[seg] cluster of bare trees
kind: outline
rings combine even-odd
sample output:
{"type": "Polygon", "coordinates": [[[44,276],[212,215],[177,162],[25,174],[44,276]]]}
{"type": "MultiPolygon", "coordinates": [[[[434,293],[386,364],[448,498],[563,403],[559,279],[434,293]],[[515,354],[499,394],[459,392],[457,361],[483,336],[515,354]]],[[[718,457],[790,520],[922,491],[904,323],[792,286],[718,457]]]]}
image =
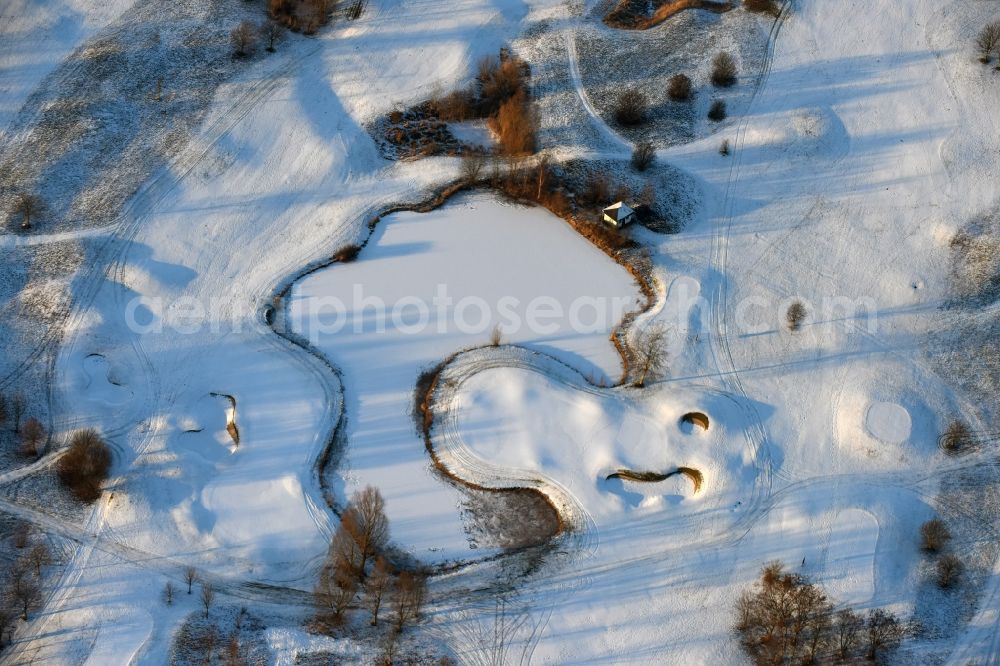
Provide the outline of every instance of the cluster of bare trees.
{"type": "Polygon", "coordinates": [[[872,609],[865,617],[850,609],[835,609],[822,590],[803,576],[785,571],[782,563],[772,562],[763,567],[760,580],[753,589],[742,593],[736,603],[736,630],[744,650],[756,664],[831,663],[854,664],[864,659],[879,660],[896,649],[906,633],[906,628],[894,614],[883,609],[872,609]]]}
{"type": "Polygon", "coordinates": [[[2,593],[0,593],[0,649],[6,644],[7,636],[18,619],[27,621],[42,602],[42,569],[52,563],[53,559],[47,543],[42,536],[32,539],[32,530],[26,522],[14,531],[13,545],[17,552],[15,559],[0,574],[3,581],[2,593]]]}
{"type": "Polygon", "coordinates": [[[399,649],[399,639],[405,628],[419,621],[426,594],[426,578],[422,572],[405,570],[397,572],[381,554],[386,548],[389,538],[389,525],[382,496],[376,488],[369,486],[354,494],[341,516],[341,521],[332,541],[313,596],[317,609],[315,623],[323,632],[347,625],[350,610],[361,607],[368,611],[371,626],[378,626],[388,610],[389,620],[383,640],[384,663],[391,664],[399,649]]]}
{"type": "Polygon", "coordinates": [[[994,21],[985,25],[978,34],[976,40],[976,45],[980,53],[980,61],[984,64],[988,64],[994,52],[1000,53],[1000,21],[994,21]]]}
{"type": "MultiPolygon", "coordinates": [[[[336,10],[338,4],[337,0],[268,0],[267,9],[270,19],[294,31],[300,31],[306,34],[313,34],[321,27],[328,23],[336,10]]],[[[364,4],[361,0],[356,0],[348,11],[348,18],[357,18],[363,12],[364,4]],[[356,16],[352,16],[354,7],[360,5],[356,16]]]]}
{"type": "Polygon", "coordinates": [[[266,51],[273,53],[279,43],[285,39],[287,33],[283,25],[275,20],[263,20],[258,25],[246,19],[232,29],[230,36],[234,57],[241,58],[251,56],[256,50],[258,44],[262,43],[266,51]]]}
{"type": "Polygon", "coordinates": [[[111,464],[112,458],[110,449],[96,430],[87,429],[75,433],[71,439],[68,451],[59,460],[57,466],[57,474],[63,484],[81,501],[91,503],[100,497],[102,484],[107,479],[111,464]]]}
{"type": "Polygon", "coordinates": [[[945,522],[938,517],[924,522],[920,530],[922,550],[931,556],[937,558],[935,566],[937,584],[944,589],[950,588],[957,584],[964,570],[964,565],[957,555],[946,551],[952,536],[945,522]]]}
{"type": "Polygon", "coordinates": [[[10,424],[19,441],[20,452],[24,455],[30,457],[36,457],[43,447],[48,435],[42,423],[36,418],[24,418],[27,407],[27,402],[23,394],[15,393],[9,399],[0,393],[0,427],[10,424]]]}
{"type": "MultiPolygon", "coordinates": [[[[215,601],[215,589],[210,582],[202,581],[199,599],[202,610],[201,620],[193,619],[184,624],[177,634],[176,641],[179,651],[190,663],[221,664],[228,666],[245,666],[251,663],[259,663],[251,655],[250,645],[244,633],[244,627],[249,617],[247,609],[244,605],[233,617],[232,628],[226,632],[218,618],[209,619],[209,613],[215,601]]],[[[193,567],[188,567],[183,574],[190,595],[193,583],[199,579],[197,572],[193,567]]],[[[164,587],[164,601],[168,606],[173,603],[176,590],[169,580],[164,587]]]]}
{"type": "Polygon", "coordinates": [[[522,156],[534,153],[539,120],[533,103],[529,84],[530,69],[524,61],[514,56],[506,49],[501,49],[498,55],[484,57],[478,64],[476,81],[469,87],[441,95],[435,95],[429,102],[428,108],[442,121],[461,121],[477,118],[485,118],[497,136],[501,153],[510,156],[522,156]]]}

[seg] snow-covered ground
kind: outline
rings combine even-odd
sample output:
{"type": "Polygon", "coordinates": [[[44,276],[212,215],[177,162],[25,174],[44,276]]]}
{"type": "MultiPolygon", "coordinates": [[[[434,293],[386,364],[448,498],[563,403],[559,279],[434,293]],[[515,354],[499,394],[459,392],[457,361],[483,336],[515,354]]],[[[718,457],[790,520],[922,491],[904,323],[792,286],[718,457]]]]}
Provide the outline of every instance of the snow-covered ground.
{"type": "MultiPolygon", "coordinates": [[[[533,485],[577,520],[569,551],[536,570],[520,591],[535,663],[742,663],[730,630],[732,601],[768,560],[779,559],[823,584],[834,600],[864,609],[881,605],[930,623],[918,526],[936,513],[947,514],[977,563],[968,570],[961,623],[910,643],[901,659],[990,660],[997,652],[996,505],[969,501],[945,482],[973,473],[987,492],[996,482],[987,451],[949,459],[936,446],[937,435],[958,416],[978,431],[996,427],[994,407],[962,391],[926,355],[928,333],[949,326],[949,240],[971,217],[995,207],[998,79],[977,61],[970,42],[979,26],[999,10],[987,0],[882,2],[799,0],[772,32],[758,78],[741,90],[747,110],[724,121],[715,135],[660,151],[659,159],[690,174],[702,190],[703,211],[677,236],[634,231],[650,249],[658,298],[636,325],[669,324],[670,371],[647,389],[596,387],[618,379],[621,363],[607,337],[616,317],[581,332],[562,319],[553,329],[501,325],[504,345],[459,354],[432,435],[451,471],[482,485],[533,485]],[[698,493],[683,476],[650,483],[606,478],[618,470],[666,473],[679,466],[699,468],[705,479],[698,493]],[[807,319],[797,334],[784,327],[785,311],[794,298],[806,303],[807,319]],[[707,433],[685,428],[678,418],[691,409],[710,415],[707,433]],[[732,142],[728,158],[717,153],[722,137],[732,142]]],[[[336,519],[324,502],[314,467],[342,410],[347,414],[346,446],[333,490],[341,502],[359,485],[375,483],[387,498],[395,543],[427,562],[469,557],[455,490],[433,474],[410,413],[417,373],[459,351],[488,344],[494,319],[461,331],[454,322],[459,300],[550,297],[565,310],[581,298],[603,297],[633,310],[637,294],[632,277],[547,213],[468,194],[429,214],[401,213],[383,218],[355,263],[332,265],[297,279],[283,308],[318,355],[274,333],[261,315],[290,280],[367,235],[367,220],[392,203],[416,200],[457,175],[458,163],[446,158],[391,164],[380,157],[364,126],[381,114],[468,79],[478,58],[513,40],[559,93],[542,121],[547,144],[571,133],[563,154],[627,156],[629,144],[596,113],[575,53],[590,8],[513,0],[372,0],[363,18],[281,46],[287,69],[260,61],[220,88],[197,135],[138,193],[114,227],[69,236],[87,245],[90,267],[73,289],[73,308],[53,371],[53,424],[59,433],[92,424],[107,434],[116,454],[113,480],[82,524],[49,508],[0,499],[1,509],[80,544],[42,614],[19,628],[4,659],[13,663],[164,663],[173,632],[196,605],[186,594],[170,608],[156,599],[164,583],[194,564],[228,604],[254,604],[293,625],[308,615],[307,595],[336,519]],[[404,298],[432,304],[441,284],[455,302],[415,332],[404,298]],[[355,286],[388,305],[384,334],[355,298],[355,286]],[[346,306],[339,331],[331,328],[334,298],[346,306]]],[[[48,2],[4,7],[0,121],[6,125],[48,70],[124,7],[48,2]]],[[[434,601],[434,590],[479,586],[482,569],[470,566],[432,582],[431,624],[435,635],[448,636],[458,657],[475,664],[478,648],[468,629],[485,615],[434,601]]],[[[352,643],[332,646],[285,625],[266,634],[278,664],[318,649],[364,659],[352,643]]]]}

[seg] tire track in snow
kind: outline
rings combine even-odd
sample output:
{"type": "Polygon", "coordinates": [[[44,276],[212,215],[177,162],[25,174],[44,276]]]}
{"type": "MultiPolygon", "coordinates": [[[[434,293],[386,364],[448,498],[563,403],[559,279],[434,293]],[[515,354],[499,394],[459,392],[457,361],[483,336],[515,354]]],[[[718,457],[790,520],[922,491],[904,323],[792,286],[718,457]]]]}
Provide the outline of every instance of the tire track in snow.
{"type": "Polygon", "coordinates": [[[774,472],[769,450],[769,437],[761,419],[744,386],[733,356],[726,324],[728,315],[728,280],[727,269],[729,242],[734,220],[733,187],[739,179],[749,120],[749,113],[770,76],[777,37],[790,9],[790,0],[784,0],[779,15],[772,24],[768,37],[764,62],[755,82],[749,105],[738,126],[734,153],[724,197],[724,217],[722,223],[713,232],[711,262],[719,278],[712,300],[714,333],[710,338],[710,348],[720,371],[720,379],[740,396],[749,425],[747,432],[748,440],[753,448],[758,474],[751,497],[746,506],[740,523],[753,523],[763,506],[763,500],[771,494],[774,472]]]}

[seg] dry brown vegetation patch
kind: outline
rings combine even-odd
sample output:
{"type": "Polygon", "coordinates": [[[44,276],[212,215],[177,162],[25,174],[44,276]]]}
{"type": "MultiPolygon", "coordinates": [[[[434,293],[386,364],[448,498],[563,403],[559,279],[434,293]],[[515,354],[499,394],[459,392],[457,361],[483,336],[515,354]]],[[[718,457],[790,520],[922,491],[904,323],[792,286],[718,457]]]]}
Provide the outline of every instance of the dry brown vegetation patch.
{"type": "Polygon", "coordinates": [[[700,9],[722,14],[731,10],[735,7],[731,2],[720,2],[713,0],[679,0],[654,2],[654,8],[651,14],[647,12],[648,4],[646,0],[620,0],[605,17],[604,21],[608,26],[621,29],[636,30],[645,30],[656,26],[682,11],[690,9],[700,9]]]}

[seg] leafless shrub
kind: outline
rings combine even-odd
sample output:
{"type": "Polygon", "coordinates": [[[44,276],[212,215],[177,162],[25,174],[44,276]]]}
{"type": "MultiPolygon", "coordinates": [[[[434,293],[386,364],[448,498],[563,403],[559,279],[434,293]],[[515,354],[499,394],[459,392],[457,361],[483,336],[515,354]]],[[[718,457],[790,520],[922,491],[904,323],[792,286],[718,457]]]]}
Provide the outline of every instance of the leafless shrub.
{"type": "Polygon", "coordinates": [[[477,80],[479,92],[478,104],[480,113],[485,116],[497,113],[503,104],[520,93],[528,94],[528,74],[529,70],[526,64],[518,58],[510,56],[506,50],[502,50],[499,57],[489,56],[479,61],[477,80]]]}
{"type": "Polygon", "coordinates": [[[333,261],[343,263],[349,263],[355,261],[359,255],[362,248],[356,244],[349,244],[339,249],[332,257],[333,261]]]}
{"type": "Polygon", "coordinates": [[[255,49],[258,35],[256,26],[251,21],[245,20],[232,29],[230,36],[234,56],[242,58],[252,54],[255,49]]]}
{"type": "Polygon", "coordinates": [[[779,5],[773,0],[744,0],[744,6],[747,10],[752,12],[770,14],[771,16],[778,17],[781,11],[779,5]]]}
{"type": "Polygon", "coordinates": [[[707,117],[714,122],[720,122],[726,118],[727,114],[726,101],[719,99],[713,101],[708,112],[707,117]]]}
{"type": "Polygon", "coordinates": [[[630,88],[621,92],[616,100],[613,112],[615,120],[621,125],[632,126],[638,125],[644,123],[648,105],[648,101],[646,95],[637,88],[630,88]]]}
{"type": "Polygon", "coordinates": [[[636,144],[632,154],[631,161],[632,166],[637,170],[641,172],[646,170],[655,162],[656,156],[656,151],[654,145],[648,141],[641,141],[636,144]]]}
{"type": "Polygon", "coordinates": [[[921,538],[921,546],[923,550],[930,552],[938,552],[944,549],[947,543],[951,539],[951,535],[946,525],[941,519],[936,518],[927,521],[922,525],[920,530],[921,538]]]}
{"type": "Polygon", "coordinates": [[[940,557],[937,563],[936,570],[936,581],[939,586],[946,589],[951,587],[957,582],[961,575],[964,568],[963,564],[959,558],[952,554],[945,554],[940,557]]]}
{"type": "Polygon", "coordinates": [[[59,460],[57,468],[59,479],[77,498],[85,502],[92,502],[99,498],[101,493],[101,485],[107,478],[111,463],[111,452],[107,445],[95,430],[89,429],[78,432],[73,436],[67,453],[59,460]]]}
{"type": "Polygon", "coordinates": [[[31,524],[26,522],[18,522],[13,531],[13,545],[19,550],[26,548],[29,542],[31,534],[31,524]]]}
{"type": "Polygon", "coordinates": [[[800,330],[807,314],[805,306],[799,301],[794,301],[788,308],[786,312],[786,322],[790,331],[794,332],[800,330]]]}
{"type": "Polygon", "coordinates": [[[598,171],[590,174],[585,187],[578,197],[581,202],[586,203],[604,205],[611,203],[610,199],[612,187],[608,177],[603,171],[598,171]]]}
{"type": "Polygon", "coordinates": [[[737,79],[737,69],[735,59],[729,54],[725,52],[720,52],[714,58],[712,64],[711,80],[713,84],[718,87],[729,87],[735,84],[737,79]]]}
{"type": "Polygon", "coordinates": [[[665,371],[668,357],[666,347],[667,328],[656,322],[637,334],[633,348],[635,359],[635,370],[636,376],[632,386],[643,387],[648,379],[656,377],[665,371]]]}
{"type": "Polygon", "coordinates": [[[463,155],[461,165],[461,174],[464,181],[470,184],[475,184],[482,180],[484,170],[486,166],[486,161],[484,156],[478,153],[472,152],[468,152],[463,155]]]}
{"type": "Polygon", "coordinates": [[[30,418],[25,422],[20,431],[21,443],[21,453],[26,456],[33,457],[38,455],[40,445],[44,442],[47,434],[45,429],[41,422],[35,418],[30,418]]]}
{"type": "Polygon", "coordinates": [[[1000,21],[995,21],[985,25],[978,34],[976,40],[976,45],[980,52],[980,61],[985,64],[989,62],[992,52],[1000,46],[1000,21]]]}
{"type": "Polygon", "coordinates": [[[164,586],[163,593],[163,600],[166,605],[171,606],[174,600],[174,594],[175,592],[173,584],[171,581],[167,581],[164,586]]]}
{"type": "Polygon", "coordinates": [[[730,144],[728,139],[724,139],[721,143],[719,151],[720,155],[724,156],[728,156],[730,153],[730,144]]]}
{"type": "Polygon", "coordinates": [[[944,452],[950,455],[956,455],[962,453],[970,448],[974,442],[971,433],[966,425],[960,421],[956,420],[951,422],[939,441],[940,445],[944,452]]]}
{"type": "Polygon", "coordinates": [[[467,90],[456,90],[444,95],[433,98],[430,102],[431,109],[441,120],[450,121],[464,121],[475,116],[473,95],[467,90]]]}
{"type": "Polygon", "coordinates": [[[668,95],[671,100],[680,102],[690,100],[692,93],[692,81],[686,74],[676,74],[669,80],[668,91],[668,95]]]}
{"type": "Polygon", "coordinates": [[[495,118],[491,119],[491,125],[498,138],[498,143],[502,153],[509,156],[527,155],[533,153],[535,149],[538,124],[538,117],[525,90],[521,90],[501,105],[495,118]]]}
{"type": "Polygon", "coordinates": [[[502,331],[499,325],[497,325],[492,328],[490,339],[490,346],[495,347],[499,347],[502,343],[502,331]]]}
{"type": "Polygon", "coordinates": [[[5,605],[0,605],[0,650],[5,646],[4,636],[9,633],[13,626],[18,615],[16,611],[5,605]]]}

